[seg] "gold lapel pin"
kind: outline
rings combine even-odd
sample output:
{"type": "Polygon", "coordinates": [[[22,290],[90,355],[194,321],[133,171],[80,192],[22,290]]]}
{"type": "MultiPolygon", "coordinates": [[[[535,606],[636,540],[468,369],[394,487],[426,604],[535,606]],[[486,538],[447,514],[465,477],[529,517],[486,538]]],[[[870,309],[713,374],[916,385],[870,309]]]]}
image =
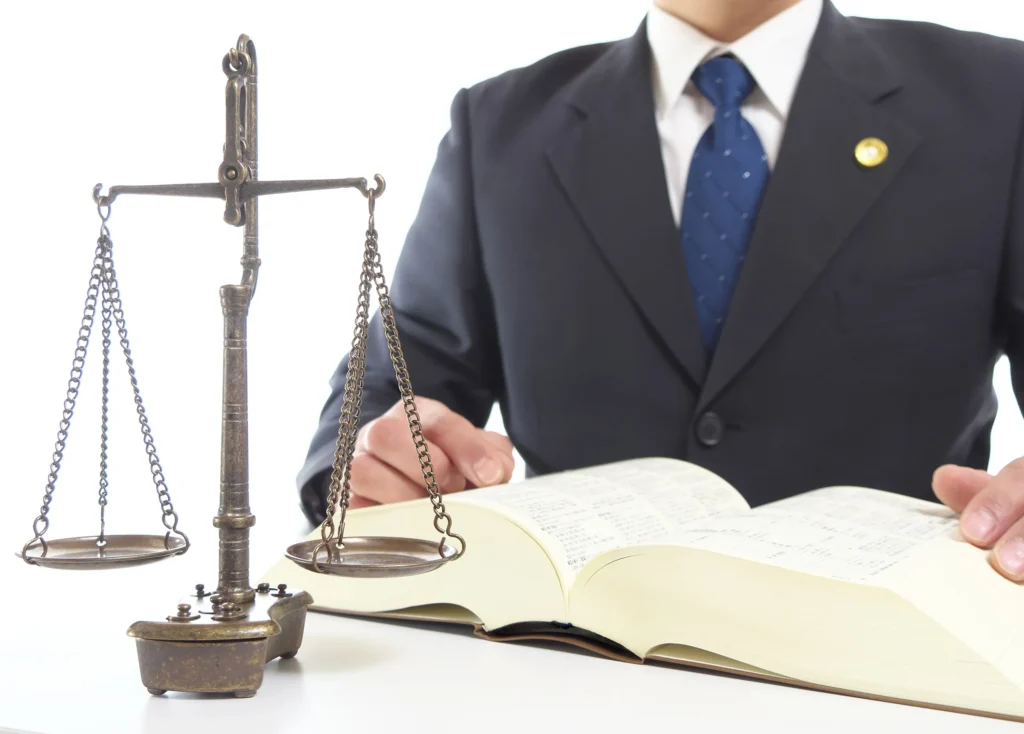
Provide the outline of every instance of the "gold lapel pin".
{"type": "Polygon", "coordinates": [[[885,142],[878,138],[872,137],[861,140],[857,145],[854,152],[857,162],[862,166],[868,168],[875,167],[883,163],[888,158],[888,147],[885,142]]]}

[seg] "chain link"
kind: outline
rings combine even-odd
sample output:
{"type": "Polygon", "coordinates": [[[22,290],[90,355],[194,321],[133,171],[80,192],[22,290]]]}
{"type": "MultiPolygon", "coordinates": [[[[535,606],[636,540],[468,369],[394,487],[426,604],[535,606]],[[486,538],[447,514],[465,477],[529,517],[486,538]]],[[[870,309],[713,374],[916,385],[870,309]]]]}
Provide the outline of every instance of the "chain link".
{"type": "Polygon", "coordinates": [[[378,181],[378,188],[367,190],[369,213],[354,333],[346,375],[344,397],[339,422],[339,433],[331,477],[326,518],[321,526],[321,542],[312,554],[315,569],[319,570],[318,558],[320,549],[326,547],[329,564],[333,559],[334,546],[341,548],[343,544],[345,518],[351,495],[350,480],[364,387],[371,286],[376,291],[388,349],[397,380],[401,398],[426,488],[434,511],[434,527],[442,536],[438,546],[439,553],[443,556],[447,539],[458,540],[460,548],[453,559],[460,557],[466,550],[465,538],[452,532],[452,519],[445,507],[436,479],[417,409],[407,366],[401,346],[393,309],[381,262],[374,216],[375,198],[382,189],[382,182],[378,181]],[[334,514],[340,503],[340,516],[335,536],[334,514]]]}
{"type": "Polygon", "coordinates": [[[100,469],[98,504],[100,508],[100,531],[97,545],[101,547],[106,546],[105,525],[105,511],[107,503],[108,489],[107,465],[108,434],[109,376],[112,316],[112,309],[109,282],[106,275],[112,265],[110,243],[109,237],[102,235],[100,242],[104,249],[102,295],[102,349],[103,353],[102,376],[100,469]]]}

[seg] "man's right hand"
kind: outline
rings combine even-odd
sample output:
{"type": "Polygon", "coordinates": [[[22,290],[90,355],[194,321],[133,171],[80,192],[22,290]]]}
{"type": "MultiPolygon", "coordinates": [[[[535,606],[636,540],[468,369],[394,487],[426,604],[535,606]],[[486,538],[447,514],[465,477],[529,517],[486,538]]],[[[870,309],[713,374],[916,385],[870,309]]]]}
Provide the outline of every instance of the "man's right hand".
{"type": "MultiPolygon", "coordinates": [[[[417,397],[416,403],[438,487],[444,493],[457,492],[469,488],[501,484],[510,480],[514,466],[512,445],[508,438],[497,433],[480,429],[438,401],[417,397]]],[[[402,402],[400,400],[385,414],[364,426],[358,434],[351,474],[351,508],[408,500],[427,496],[425,483],[402,402]]]]}

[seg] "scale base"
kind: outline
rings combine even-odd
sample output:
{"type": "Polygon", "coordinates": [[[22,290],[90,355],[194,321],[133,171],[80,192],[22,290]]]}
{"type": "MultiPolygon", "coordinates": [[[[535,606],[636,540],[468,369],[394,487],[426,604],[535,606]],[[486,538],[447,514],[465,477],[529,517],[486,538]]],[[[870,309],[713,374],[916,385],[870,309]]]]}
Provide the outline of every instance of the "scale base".
{"type": "Polygon", "coordinates": [[[305,591],[285,591],[282,586],[272,592],[268,584],[260,584],[253,601],[237,604],[227,610],[211,603],[218,595],[192,596],[179,605],[177,614],[162,622],[139,621],[129,628],[128,635],[136,639],[142,685],[153,695],[161,695],[169,691],[221,694],[231,694],[241,698],[252,697],[262,684],[265,665],[275,658],[287,659],[295,656],[301,646],[307,609],[314,599],[305,591]]]}

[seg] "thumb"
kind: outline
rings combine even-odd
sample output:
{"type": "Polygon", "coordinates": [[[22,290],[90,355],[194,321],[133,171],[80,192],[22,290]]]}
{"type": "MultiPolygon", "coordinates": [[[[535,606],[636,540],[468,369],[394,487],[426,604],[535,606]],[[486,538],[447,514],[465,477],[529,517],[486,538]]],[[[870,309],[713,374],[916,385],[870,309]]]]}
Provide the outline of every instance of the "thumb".
{"type": "Polygon", "coordinates": [[[510,480],[514,467],[511,451],[487,432],[474,426],[460,416],[456,416],[459,420],[445,421],[443,430],[434,432],[435,440],[446,452],[455,466],[467,480],[470,487],[484,487],[504,483],[510,480]]]}
{"type": "Polygon", "coordinates": [[[454,466],[466,479],[471,486],[481,487],[504,483],[510,480],[514,468],[510,443],[506,446],[489,433],[477,427],[467,419],[438,402],[430,401],[420,410],[421,422],[425,436],[444,452],[454,466]]]}
{"type": "Polygon", "coordinates": [[[957,513],[962,512],[971,500],[992,481],[993,476],[984,471],[956,465],[945,465],[938,468],[933,476],[932,487],[939,500],[957,513]]]}

